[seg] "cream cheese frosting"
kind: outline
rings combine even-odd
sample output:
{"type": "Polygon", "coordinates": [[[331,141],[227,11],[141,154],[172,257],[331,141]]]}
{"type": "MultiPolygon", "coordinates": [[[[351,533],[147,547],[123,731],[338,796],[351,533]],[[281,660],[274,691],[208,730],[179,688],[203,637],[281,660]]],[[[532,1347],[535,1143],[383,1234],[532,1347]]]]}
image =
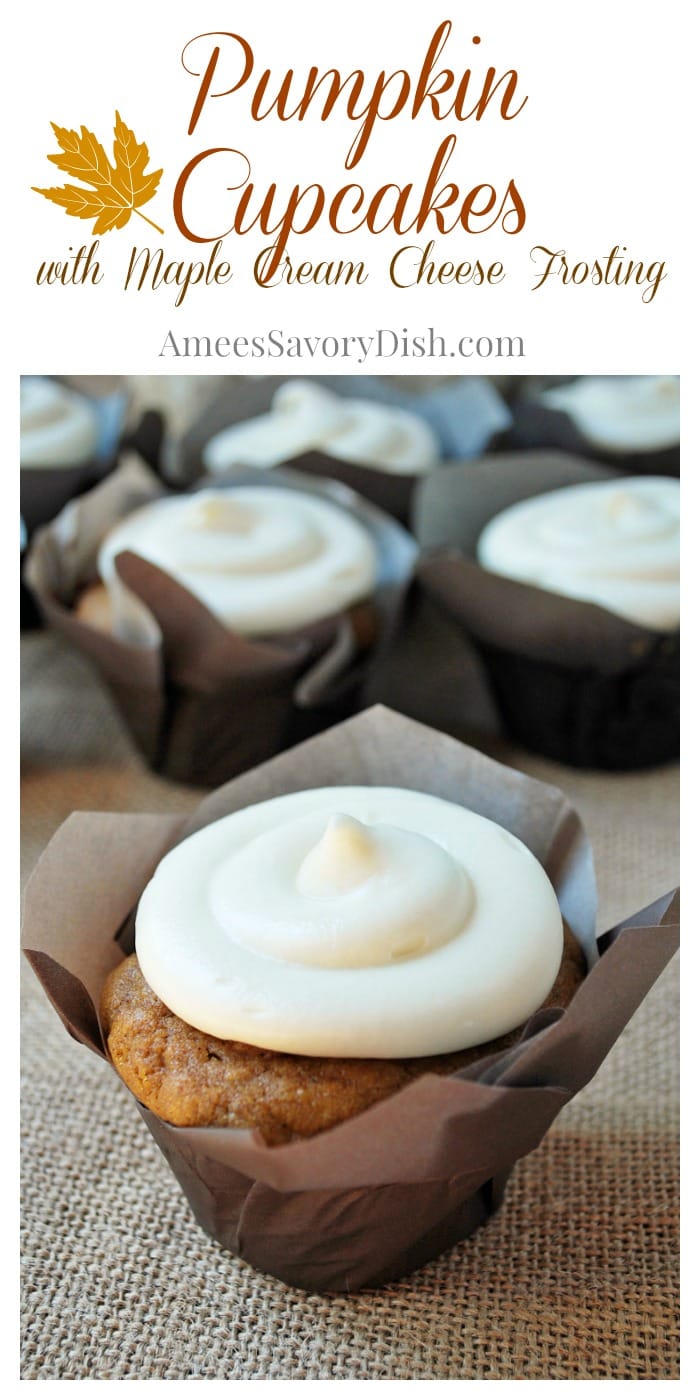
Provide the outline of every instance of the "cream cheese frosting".
{"type": "Polygon", "coordinates": [[[125,377],[129,400],[128,416],[131,427],[136,427],[145,412],[154,411],[162,414],[167,434],[172,438],[179,438],[187,432],[196,418],[207,410],[221,390],[223,381],[220,376],[204,375],[136,375],[125,377]]]}
{"type": "Polygon", "coordinates": [[[273,396],[271,409],[267,414],[233,425],[217,434],[206,444],[203,454],[205,466],[211,473],[220,473],[235,467],[267,468],[287,462],[305,452],[318,451],[335,458],[392,473],[419,475],[432,470],[439,462],[439,444],[429,426],[417,415],[406,410],[360,399],[344,398],[321,386],[305,380],[291,380],[279,387],[273,396]]]}
{"type": "Polygon", "coordinates": [[[397,1058],[440,1054],[481,1044],[519,1026],[541,1005],[555,981],[563,950],[562,920],[554,891],[541,865],[523,844],[502,827],[460,806],[421,792],[398,788],[336,787],[286,794],[229,815],[185,840],[164,858],[141,898],[136,920],[136,949],[143,976],[173,1013],[205,1033],[281,1052],[340,1057],[397,1058]]]}
{"type": "Polygon", "coordinates": [[[96,453],[99,435],[99,422],[97,413],[88,401],[68,388],[48,378],[34,377],[22,377],[20,389],[20,468],[58,468],[83,465],[96,453]]]}
{"type": "Polygon", "coordinates": [[[584,437],[593,445],[610,452],[653,451],[676,446],[680,439],[680,389],[678,377],[670,376],[583,376],[569,384],[544,390],[540,398],[546,406],[566,412],[584,437]]]}
{"type": "Polygon", "coordinates": [[[673,478],[644,476],[569,486],[515,504],[494,517],[482,532],[477,545],[477,559],[485,569],[559,594],[595,603],[630,621],[663,631],[677,628],[679,621],[679,484],[673,478]]]}
{"type": "Polygon", "coordinates": [[[120,552],[130,550],[161,567],[195,595],[227,626],[245,635],[265,636],[293,629],[334,614],[373,592],[378,568],[375,545],[367,529],[342,507],[315,494],[281,488],[240,486],[201,491],[191,495],[162,498],[126,517],[105,536],[98,558],[98,569],[110,593],[117,633],[125,640],[138,641],[145,629],[144,607],[123,585],[116,574],[115,559],[120,552]]]}

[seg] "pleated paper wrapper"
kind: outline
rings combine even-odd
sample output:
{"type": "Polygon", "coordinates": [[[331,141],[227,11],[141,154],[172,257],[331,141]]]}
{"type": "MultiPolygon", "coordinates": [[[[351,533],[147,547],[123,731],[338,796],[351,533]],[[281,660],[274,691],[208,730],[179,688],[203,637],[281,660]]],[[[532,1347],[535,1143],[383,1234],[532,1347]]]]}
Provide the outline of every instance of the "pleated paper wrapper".
{"type": "Polygon", "coordinates": [[[591,851],[579,819],[562,793],[498,764],[448,737],[377,706],[224,785],[204,801],[191,818],[77,813],[60,828],[32,875],[26,899],[23,946],[49,998],[73,1037],[106,1058],[97,1009],[105,976],[132,947],[133,909],[161,857],[184,837],[228,813],[287,792],[349,783],[412,787],[457,802],[503,825],[528,845],[552,879],[564,917],[586,953],[589,971],[568,1007],[534,1014],[517,1044],[447,1078],[427,1073],[393,1096],[316,1137],[269,1148],[255,1131],[226,1128],[175,1128],[137,1105],[203,1228],[220,1246],[265,1272],[311,1292],[355,1291],[401,1277],[469,1235],[499,1207],[513,1164],[536,1147],[562,1108],[594,1073],[678,945],[678,897],[671,891],[595,940],[596,893],[591,851]]]}
{"type": "MultiPolygon", "coordinates": [[[[192,483],[204,474],[203,452],[210,439],[226,428],[269,412],[275,391],[295,376],[232,376],[193,382],[186,378],[184,394],[167,392],[167,381],[160,381],[161,412],[148,414],[132,437],[167,481],[177,484],[192,483]]],[[[409,391],[386,375],[313,376],[312,381],[340,396],[357,398],[412,412],[429,424],[445,458],[480,455],[511,423],[510,413],[496,388],[480,377],[456,377],[436,384],[426,378],[419,393],[415,386],[409,391]]],[[[322,450],[309,450],[293,457],[284,465],[315,478],[338,480],[403,524],[408,524],[420,474],[390,471],[358,461],[349,462],[322,450]]],[[[148,402],[147,389],[150,380],[138,391],[144,405],[148,402]]]]}
{"type": "Polygon", "coordinates": [[[237,472],[234,479],[201,482],[202,486],[236,484],[296,490],[321,496],[344,508],[369,530],[378,555],[378,582],[372,597],[318,623],[258,642],[231,631],[174,578],[132,552],[121,553],[116,564],[122,581],[144,602],[158,625],[158,638],[144,638],[144,645],[131,645],[78,619],[72,607],[83,585],[96,579],[96,558],[101,541],[112,524],[142,505],[170,493],[136,456],[128,456],[104,483],[72,504],[34,538],[24,574],[46,621],[96,662],[146,763],[160,774],[184,782],[212,787],[358,709],[370,669],[396,629],[416,556],[416,544],[400,525],[338,483],[310,480],[290,471],[237,472]]]}
{"type": "MultiPolygon", "coordinates": [[[[447,645],[456,648],[451,670],[459,671],[459,638],[464,639],[464,669],[474,665],[474,653],[478,656],[506,733],[521,744],[560,762],[598,769],[636,769],[674,760],[679,753],[679,633],[664,633],[627,621],[602,607],[560,595],[489,572],[476,563],[476,547],[481,532],[496,514],[517,502],[566,486],[614,479],[619,473],[571,455],[549,452],[526,452],[494,455],[444,468],[438,481],[426,479],[419,488],[412,525],[422,553],[416,570],[420,589],[451,626],[447,645]]],[[[452,716],[470,725],[473,687],[456,698],[452,716]]],[[[400,664],[403,639],[398,637],[396,660],[387,659],[387,669],[400,664]]],[[[425,706],[420,718],[438,721],[425,706]]],[[[386,698],[375,690],[374,699],[386,698]]]]}
{"type": "Polygon", "coordinates": [[[566,410],[550,406],[541,391],[548,385],[546,380],[532,379],[514,398],[511,404],[512,422],[504,437],[504,444],[508,449],[541,450],[557,450],[589,458],[599,463],[605,463],[620,473],[631,475],[644,474],[678,476],[680,472],[680,442],[662,448],[618,450],[607,449],[599,443],[591,442],[566,410]]]}

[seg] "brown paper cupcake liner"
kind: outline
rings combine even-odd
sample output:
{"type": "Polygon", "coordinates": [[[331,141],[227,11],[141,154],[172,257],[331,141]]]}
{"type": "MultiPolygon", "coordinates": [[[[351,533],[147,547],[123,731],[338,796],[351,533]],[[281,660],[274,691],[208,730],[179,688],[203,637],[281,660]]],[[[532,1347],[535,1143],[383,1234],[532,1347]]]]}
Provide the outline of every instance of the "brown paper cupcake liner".
{"type": "Polygon", "coordinates": [[[20,511],[30,537],[40,526],[50,522],[69,501],[94,486],[114,466],[115,458],[107,462],[93,458],[77,466],[20,468],[20,511]]]}
{"type": "MultiPolygon", "coordinates": [[[[401,380],[402,389],[393,394],[381,385],[386,376],[313,376],[312,380],[340,395],[363,397],[375,403],[407,409],[427,418],[447,457],[463,456],[494,449],[511,417],[492,387],[486,395],[481,377],[446,376],[401,380]],[[471,385],[471,396],[455,397],[457,386],[471,385]],[[421,414],[420,398],[430,412],[421,414]],[[465,436],[465,423],[471,428],[465,436]]],[[[146,413],[133,431],[128,444],[138,450],[166,481],[177,487],[191,484],[205,475],[204,454],[208,442],[225,428],[269,412],[275,392],[288,381],[289,376],[232,377],[222,381],[224,387],[177,432],[170,431],[162,413],[146,413]]],[[[422,474],[387,471],[366,463],[345,461],[320,449],[299,454],[279,465],[311,476],[341,482],[403,524],[409,525],[414,497],[422,474]]]]}
{"type": "Polygon", "coordinates": [[[188,488],[206,474],[203,459],[204,446],[215,434],[232,425],[261,415],[270,409],[273,393],[290,376],[221,376],[221,387],[204,409],[198,408],[194,410],[186,427],[173,436],[163,411],[148,410],[132,431],[132,444],[136,450],[145,449],[147,461],[171,489],[188,488]]]}
{"type": "Polygon", "coordinates": [[[502,444],[506,450],[558,450],[607,464],[621,474],[636,475],[644,474],[678,476],[680,472],[680,443],[661,449],[612,452],[590,442],[565,410],[550,407],[539,398],[535,387],[529,387],[517,396],[511,405],[512,423],[504,436],[502,444]]]}
{"type": "Polygon", "coordinates": [[[313,451],[296,456],[290,464],[294,469],[313,477],[329,478],[343,483],[379,508],[406,526],[410,524],[412,505],[417,484],[422,477],[413,474],[389,472],[356,463],[346,462],[322,452],[313,451]]]}
{"type": "MultiPolygon", "coordinates": [[[[115,458],[107,461],[94,459],[80,465],[52,468],[20,468],[20,513],[25,524],[27,539],[31,539],[37,529],[53,519],[68,502],[90,489],[114,467],[115,458]]],[[[32,595],[20,576],[20,626],[23,631],[39,626],[41,618],[32,595]]]]}
{"type": "Polygon", "coordinates": [[[563,454],[533,452],[497,455],[443,469],[439,486],[427,479],[420,487],[414,515],[414,530],[423,551],[416,573],[429,598],[450,618],[480,657],[505,731],[521,744],[560,762],[600,769],[633,769],[670,761],[679,752],[679,636],[636,625],[603,608],[490,573],[476,562],[477,540],[489,520],[511,504],[560,487],[613,478],[617,474],[600,465],[563,454]]]}
{"type": "Polygon", "coordinates": [[[274,796],[311,787],[353,783],[413,787],[462,804],[500,823],[525,842],[545,867],[557,892],[563,914],[586,953],[590,971],[567,1008],[534,1014],[518,1043],[447,1078],[428,1073],[363,1113],[311,1139],[269,1148],[255,1131],[217,1128],[174,1128],[139,1105],[141,1113],[178,1180],[201,1227],[224,1248],[292,1285],[315,1291],[351,1291],[401,1276],[472,1233],[498,1206],[514,1162],[536,1147],[562,1107],[589,1080],[678,945],[678,897],[668,894],[595,941],[595,884],[591,852],[579,819],[563,794],[415,722],[377,707],[237,778],[207,798],[190,818],[76,813],[59,829],[32,876],[26,896],[23,947],[50,1000],[73,1037],[106,1058],[97,1010],[103,980],[130,947],[134,906],[160,859],[177,842],[223,815],[274,796]]]}
{"type": "Polygon", "coordinates": [[[372,535],[379,559],[379,577],[374,596],[335,616],[263,642],[245,638],[227,628],[190,592],[154,565],[127,551],[116,562],[120,577],[146,605],[159,626],[160,641],[147,646],[130,645],[79,620],[72,607],[81,586],[96,577],[96,553],[107,529],[124,515],[166,493],[166,489],[136,457],[126,458],[104,483],[69,506],[52,524],[38,533],[29,551],[24,575],[46,620],[96,662],[144,759],[156,771],[177,780],[211,787],[355,711],[371,668],[396,627],[416,555],[415,542],[398,524],[338,483],[310,480],[291,472],[238,472],[227,481],[311,492],[336,502],[355,516],[372,535]]]}
{"type": "MultiPolygon", "coordinates": [[[[234,393],[231,384],[197,417],[188,430],[169,452],[164,440],[166,426],[160,417],[160,439],[156,423],[157,415],[145,415],[133,438],[133,446],[147,448],[148,458],[167,482],[190,484],[201,479],[205,472],[203,454],[206,444],[219,432],[235,423],[259,416],[269,410],[275,391],[287,381],[287,376],[266,376],[256,379],[247,378],[236,383],[234,393]]],[[[404,525],[408,525],[415,488],[419,477],[414,474],[386,472],[369,466],[344,461],[321,451],[310,451],[295,456],[282,466],[315,478],[340,482],[404,525]]]]}

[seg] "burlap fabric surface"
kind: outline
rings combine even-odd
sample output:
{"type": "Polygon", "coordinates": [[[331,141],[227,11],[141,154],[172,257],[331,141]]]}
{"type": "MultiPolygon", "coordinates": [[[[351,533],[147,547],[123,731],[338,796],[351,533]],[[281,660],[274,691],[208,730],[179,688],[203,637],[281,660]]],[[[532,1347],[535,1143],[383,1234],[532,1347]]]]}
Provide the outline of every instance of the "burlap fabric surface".
{"type": "MultiPolygon", "coordinates": [[[[501,1211],[478,1234],[398,1284],[348,1297],[304,1295],[228,1256],[202,1234],[126,1092],[102,1063],[68,1038],[28,970],[23,975],[23,1379],[672,1379],[678,1376],[677,1257],[677,966],[664,973],[591,1084],[566,1108],[538,1150],[516,1167],[501,1211]]],[[[165,782],[146,772],[88,662],[52,636],[37,633],[23,641],[23,872],[25,879],[51,834],[72,809],[189,811],[201,794],[165,782]]],[[[674,767],[619,776],[575,772],[494,742],[492,754],[564,789],[583,817],[593,844],[599,880],[601,930],[677,882],[677,774],[674,767]]]]}

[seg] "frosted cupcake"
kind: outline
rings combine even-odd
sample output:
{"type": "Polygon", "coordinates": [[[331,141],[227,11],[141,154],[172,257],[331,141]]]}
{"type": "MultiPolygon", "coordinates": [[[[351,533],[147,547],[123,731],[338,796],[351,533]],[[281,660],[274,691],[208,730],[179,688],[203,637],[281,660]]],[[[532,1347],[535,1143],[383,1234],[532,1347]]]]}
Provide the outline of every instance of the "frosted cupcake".
{"type": "Polygon", "coordinates": [[[514,425],[508,437],[508,446],[559,448],[588,456],[628,473],[678,475],[680,462],[680,384],[676,376],[620,376],[583,376],[562,384],[544,384],[526,388],[516,401],[514,425]]]}
{"type": "Polygon", "coordinates": [[[100,472],[98,457],[100,426],[97,409],[87,398],[49,378],[23,377],[20,382],[20,482],[21,512],[30,536],[38,525],[52,518],[67,500],[96,481],[100,472]]]}
{"type": "Polygon", "coordinates": [[[92,405],[86,399],[56,382],[48,379],[26,377],[21,380],[20,393],[20,466],[26,469],[46,468],[51,469],[80,465],[95,456],[100,431],[97,415],[92,405]]]}
{"type": "Polygon", "coordinates": [[[129,551],[150,562],[183,586],[227,627],[241,635],[260,638],[279,635],[317,623],[372,595],[379,569],[373,540],[367,528],[334,501],[270,485],[266,487],[244,486],[204,490],[188,496],[159,499],[123,519],[107,533],[98,553],[97,566],[103,582],[80,596],[75,612],[85,621],[109,626],[120,639],[136,645],[152,641],[155,623],[145,607],[120,579],[115,562],[120,554],[129,551]]]}
{"type": "Polygon", "coordinates": [[[397,715],[375,709],[267,763],[213,793],[184,826],[171,817],[77,813],[60,829],[28,888],[22,944],[71,1034],[111,1061],[129,1083],[142,1116],[185,1192],[197,1221],[222,1247],[295,1286],[317,1291],[350,1291],[400,1277],[470,1234],[498,1207],[513,1163],[535,1147],[560,1110],[594,1072],[677,944],[676,905],[668,894],[596,942],[593,860],[579,821],[562,794],[397,715]],[[562,925],[569,927],[575,951],[574,986],[561,985],[562,925]],[[136,904],[136,956],[129,911],[136,904]]]}
{"type": "Polygon", "coordinates": [[[564,936],[557,898],[543,869],[524,845],[499,826],[453,803],[407,789],[340,787],[300,792],[273,799],[222,819],[180,844],[162,862],[141,899],[136,919],[136,953],[109,976],[102,998],[102,1017],[113,1062],[135,1095],[171,1124],[255,1128],[272,1144],[315,1135],[382,1100],[422,1072],[449,1073],[514,1044],[530,1016],[543,1006],[568,1004],[585,973],[584,957],[573,935],[564,936]]]}
{"type": "Polygon", "coordinates": [[[482,657],[504,726],[513,737],[553,758],[583,766],[617,768],[644,766],[674,758],[678,753],[679,484],[671,479],[614,477],[603,468],[555,454],[520,454],[484,459],[447,477],[442,501],[426,492],[419,504],[418,535],[427,552],[419,569],[427,590],[463,629],[482,657]]]}
{"type": "Polygon", "coordinates": [[[679,628],[680,496],[678,482],[668,478],[641,477],[592,482],[563,488],[516,503],[494,517],[483,530],[476,545],[479,564],[493,572],[563,596],[591,602],[637,625],[670,634],[679,628]]]}
{"type": "MultiPolygon", "coordinates": [[[[26,540],[30,539],[37,527],[53,518],[68,501],[94,484],[108,464],[101,452],[101,422],[97,406],[86,397],[49,378],[24,376],[20,379],[20,508],[26,540]]],[[[21,585],[21,625],[23,629],[36,625],[39,619],[30,595],[21,585]]]]}
{"type": "Polygon", "coordinates": [[[268,413],[236,423],[214,435],[203,449],[204,468],[213,475],[243,467],[265,469],[286,463],[311,474],[339,479],[400,518],[406,519],[415,480],[438,466],[441,457],[438,440],[424,419],[407,409],[359,398],[345,398],[309,380],[289,380],[276,389],[268,413]]]}
{"type": "Polygon", "coordinates": [[[124,458],[117,471],[35,537],[24,572],[47,620],[97,661],[138,747],[151,767],[180,781],[214,785],[355,709],[378,650],[394,627],[415,559],[416,545],[400,526],[341,486],[278,472],[238,474],[235,483],[172,496],[136,458],[124,458]]]}

